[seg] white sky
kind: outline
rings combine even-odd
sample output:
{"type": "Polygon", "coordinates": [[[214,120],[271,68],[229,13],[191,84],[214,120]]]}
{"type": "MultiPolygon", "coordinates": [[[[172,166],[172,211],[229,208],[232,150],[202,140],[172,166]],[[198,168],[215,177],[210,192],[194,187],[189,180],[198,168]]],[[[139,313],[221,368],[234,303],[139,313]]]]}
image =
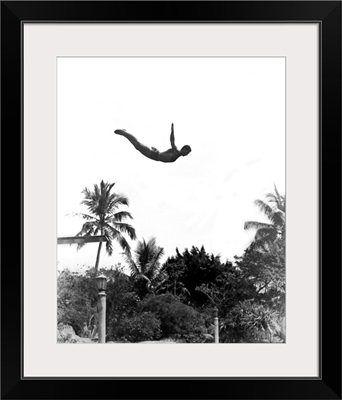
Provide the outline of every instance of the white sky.
{"type": "MultiPolygon", "coordinates": [[[[181,251],[187,248],[204,246],[207,252],[221,255],[221,261],[232,260],[234,255],[241,255],[253,236],[253,232],[243,231],[244,222],[248,220],[265,220],[253,203],[256,198],[264,199],[275,183],[282,194],[285,190],[285,58],[58,58],[57,73],[58,208],[57,212],[58,236],[74,236],[81,228],[84,221],[70,214],[74,212],[87,212],[80,204],[83,198],[82,191],[85,187],[91,188],[102,180],[115,183],[114,192],[125,194],[130,200],[129,210],[134,219],[127,221],[135,227],[138,240],[156,237],[157,244],[165,249],[164,261],[175,253],[176,246],[181,251]],[[174,163],[165,164],[145,158],[124,138],[113,133],[115,129],[125,129],[144,143],[163,151],[169,148],[170,126],[174,123],[176,144],[179,149],[187,143],[193,148],[189,156],[180,158],[174,163]]],[[[58,268],[78,269],[94,265],[98,243],[90,243],[77,252],[76,245],[58,245],[58,268]]],[[[113,257],[108,258],[103,248],[100,267],[108,267],[122,261],[120,247],[115,244],[113,257]]],[[[128,239],[134,250],[136,244],[128,239]]]]}

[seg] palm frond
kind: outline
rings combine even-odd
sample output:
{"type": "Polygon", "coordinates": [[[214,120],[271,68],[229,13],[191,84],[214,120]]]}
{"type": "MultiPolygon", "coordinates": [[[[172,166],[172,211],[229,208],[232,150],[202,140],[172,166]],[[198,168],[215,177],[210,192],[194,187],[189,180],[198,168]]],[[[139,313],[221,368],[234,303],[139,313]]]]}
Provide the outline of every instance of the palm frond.
{"type": "Polygon", "coordinates": [[[115,184],[116,183],[106,183],[102,180],[100,184],[101,189],[101,193],[107,196],[109,195],[111,190],[115,184]]]}
{"type": "Polygon", "coordinates": [[[275,184],[274,185],[274,190],[277,198],[280,199],[281,199],[282,196],[280,195],[278,190],[275,184]]]}
{"type": "Polygon", "coordinates": [[[77,251],[78,251],[86,245],[86,243],[80,243],[79,244],[78,243],[76,247],[77,251]]]}
{"type": "Polygon", "coordinates": [[[130,270],[131,274],[133,277],[141,273],[139,269],[135,263],[132,257],[131,258],[131,254],[124,253],[124,258],[126,262],[127,263],[130,270]]]}
{"type": "Polygon", "coordinates": [[[259,207],[259,208],[267,217],[271,218],[272,216],[273,211],[272,207],[263,201],[258,199],[256,200],[255,200],[254,204],[259,207]]]}
{"type": "MultiPolygon", "coordinates": [[[[97,234],[99,229],[98,229],[97,225],[91,222],[85,222],[82,227],[80,232],[77,233],[76,236],[81,236],[83,237],[96,235],[97,234]]],[[[82,244],[77,244],[77,250],[79,250],[87,243],[80,243],[82,244]]]]}
{"type": "Polygon", "coordinates": [[[73,213],[73,216],[80,217],[82,217],[84,219],[95,222],[99,222],[99,220],[93,215],[91,215],[83,213],[73,213]]]}
{"type": "Polygon", "coordinates": [[[131,255],[131,250],[130,246],[125,238],[125,237],[120,234],[120,236],[118,236],[117,240],[119,244],[126,254],[131,255]]]}
{"type": "Polygon", "coordinates": [[[119,244],[123,250],[129,254],[131,253],[130,248],[130,246],[125,238],[121,233],[121,232],[114,227],[109,224],[105,223],[103,227],[106,231],[111,240],[115,239],[119,244]]]}
{"type": "Polygon", "coordinates": [[[113,194],[110,198],[108,204],[108,208],[109,212],[113,212],[113,210],[115,210],[120,206],[124,205],[125,206],[129,206],[129,201],[127,197],[123,195],[115,194],[113,194]]]}
{"type": "Polygon", "coordinates": [[[145,275],[141,273],[136,275],[134,276],[136,277],[134,277],[136,281],[145,281],[146,286],[149,287],[151,283],[151,280],[145,275]]]}
{"type": "Polygon", "coordinates": [[[146,244],[147,247],[153,248],[157,247],[156,243],[156,239],[155,237],[151,237],[146,244]]]}
{"type": "Polygon", "coordinates": [[[281,195],[280,194],[275,184],[274,187],[274,192],[276,193],[269,193],[265,196],[268,200],[273,206],[273,207],[282,211],[285,212],[285,196],[281,195]]]}
{"type": "Polygon", "coordinates": [[[83,224],[81,230],[75,235],[78,236],[89,236],[93,234],[95,229],[96,229],[96,224],[93,223],[88,221],[83,224]]]}
{"type": "Polygon", "coordinates": [[[107,227],[104,227],[102,232],[106,239],[106,251],[109,256],[111,256],[113,252],[113,246],[111,233],[108,229],[107,227]]]}
{"type": "Polygon", "coordinates": [[[244,225],[244,230],[252,229],[256,229],[258,230],[264,228],[272,228],[273,225],[268,223],[264,223],[255,221],[246,221],[244,225]]]}
{"type": "Polygon", "coordinates": [[[157,247],[157,248],[154,255],[153,259],[151,263],[151,267],[153,275],[154,275],[156,271],[160,268],[160,260],[161,258],[164,254],[164,249],[160,247],[157,247]]]}
{"type": "MultiPolygon", "coordinates": [[[[96,183],[94,186],[94,191],[92,195],[92,198],[95,199],[100,197],[101,195],[101,191],[98,185],[96,183]]],[[[103,182],[104,181],[101,181],[101,185],[103,182]]]]}
{"type": "MultiPolygon", "coordinates": [[[[127,233],[131,240],[135,240],[136,238],[136,233],[134,228],[130,225],[129,224],[120,222],[121,223],[115,222],[114,225],[115,229],[121,232],[122,233],[127,233]]],[[[108,225],[107,223],[106,225],[108,225]]]]}
{"type": "Polygon", "coordinates": [[[127,211],[119,211],[121,212],[117,212],[113,215],[111,215],[108,217],[108,221],[111,222],[121,222],[123,219],[128,218],[133,219],[132,215],[127,211]]]}
{"type": "Polygon", "coordinates": [[[83,194],[85,199],[89,200],[92,199],[92,192],[87,188],[86,188],[82,191],[82,195],[83,194]]]}
{"type": "Polygon", "coordinates": [[[98,210],[99,203],[98,199],[93,199],[95,200],[84,200],[80,203],[86,206],[90,213],[91,213],[94,215],[99,215],[98,210]]]}
{"type": "Polygon", "coordinates": [[[160,259],[164,254],[164,249],[160,247],[158,247],[158,251],[156,253],[154,258],[154,262],[158,262],[160,259]]]}
{"type": "Polygon", "coordinates": [[[152,256],[152,260],[146,264],[145,264],[143,269],[145,273],[149,278],[153,278],[155,277],[157,272],[160,268],[160,259],[164,253],[164,249],[160,248],[158,248],[157,252],[153,255],[152,256]]]}
{"type": "Polygon", "coordinates": [[[155,240],[151,239],[147,244],[144,238],[142,241],[138,241],[135,252],[137,263],[143,268],[149,263],[152,261],[153,253],[155,244],[155,240]]]}

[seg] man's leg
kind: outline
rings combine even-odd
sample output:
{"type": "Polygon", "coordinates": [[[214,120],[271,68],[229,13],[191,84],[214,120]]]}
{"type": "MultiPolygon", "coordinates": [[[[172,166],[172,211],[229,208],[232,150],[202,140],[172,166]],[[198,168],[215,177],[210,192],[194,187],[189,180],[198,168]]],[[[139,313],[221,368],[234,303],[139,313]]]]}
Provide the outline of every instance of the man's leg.
{"type": "Polygon", "coordinates": [[[138,140],[131,134],[123,130],[122,130],[119,129],[114,131],[116,134],[121,135],[125,137],[133,144],[135,148],[137,148],[139,144],[138,140]]]}
{"type": "Polygon", "coordinates": [[[117,134],[125,137],[132,143],[135,148],[145,156],[149,158],[151,158],[151,149],[145,145],[139,142],[133,135],[129,133],[124,130],[119,130],[121,129],[113,131],[117,134]]]}

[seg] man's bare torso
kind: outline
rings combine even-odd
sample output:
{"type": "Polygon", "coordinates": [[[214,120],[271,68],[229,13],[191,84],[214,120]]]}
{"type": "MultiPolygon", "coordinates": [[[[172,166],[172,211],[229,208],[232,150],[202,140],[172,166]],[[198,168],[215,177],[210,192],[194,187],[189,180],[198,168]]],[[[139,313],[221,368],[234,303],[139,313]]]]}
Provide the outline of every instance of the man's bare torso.
{"type": "Polygon", "coordinates": [[[178,150],[179,149],[171,148],[166,151],[162,152],[159,152],[158,161],[165,162],[173,162],[179,158],[181,154],[180,153],[178,150]]]}

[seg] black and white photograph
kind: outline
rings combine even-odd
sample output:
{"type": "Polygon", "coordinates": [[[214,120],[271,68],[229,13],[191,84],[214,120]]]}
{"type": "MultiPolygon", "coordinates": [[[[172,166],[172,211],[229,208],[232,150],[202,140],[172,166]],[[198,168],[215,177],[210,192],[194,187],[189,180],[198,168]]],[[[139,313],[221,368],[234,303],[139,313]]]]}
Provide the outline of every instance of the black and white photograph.
{"type": "Polygon", "coordinates": [[[253,343],[272,344],[286,343],[286,263],[285,251],[286,215],[285,159],[286,151],[286,81],[286,59],[282,57],[57,57],[57,297],[57,343],[62,344],[74,343],[201,344],[253,343]]]}

